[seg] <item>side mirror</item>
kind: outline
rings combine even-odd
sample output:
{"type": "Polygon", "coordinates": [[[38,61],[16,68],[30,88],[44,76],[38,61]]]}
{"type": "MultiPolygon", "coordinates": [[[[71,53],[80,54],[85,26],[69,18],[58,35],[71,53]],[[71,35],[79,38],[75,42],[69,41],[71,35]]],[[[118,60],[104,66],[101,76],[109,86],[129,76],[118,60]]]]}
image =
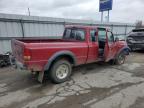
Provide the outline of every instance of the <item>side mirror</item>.
{"type": "Polygon", "coordinates": [[[115,42],[119,41],[119,38],[117,36],[115,39],[115,42]]]}

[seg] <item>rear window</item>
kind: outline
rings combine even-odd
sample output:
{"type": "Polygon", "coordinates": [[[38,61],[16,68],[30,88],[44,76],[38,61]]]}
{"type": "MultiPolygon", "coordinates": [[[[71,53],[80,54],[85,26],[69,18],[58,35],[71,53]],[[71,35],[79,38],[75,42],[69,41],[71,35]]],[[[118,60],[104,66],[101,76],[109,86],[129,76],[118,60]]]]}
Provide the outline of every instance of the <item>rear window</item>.
{"type": "Polygon", "coordinates": [[[66,39],[70,39],[74,40],[83,41],[85,40],[85,33],[84,29],[66,29],[64,33],[64,34],[63,38],[66,39]]]}

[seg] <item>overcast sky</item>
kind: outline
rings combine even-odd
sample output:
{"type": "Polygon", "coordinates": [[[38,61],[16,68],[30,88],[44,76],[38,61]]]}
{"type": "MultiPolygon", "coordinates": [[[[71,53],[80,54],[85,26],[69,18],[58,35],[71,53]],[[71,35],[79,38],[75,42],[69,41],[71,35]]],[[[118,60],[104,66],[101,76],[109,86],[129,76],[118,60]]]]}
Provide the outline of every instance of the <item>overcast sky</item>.
{"type": "MultiPolygon", "coordinates": [[[[100,17],[101,15],[99,12],[99,0],[0,0],[0,13],[20,14],[28,15],[28,13],[27,8],[30,7],[31,15],[38,16],[59,17],[62,18],[87,19],[90,19],[100,21],[100,17]]],[[[115,22],[120,22],[135,23],[137,19],[138,20],[143,20],[144,22],[144,0],[113,0],[113,9],[114,10],[110,11],[110,21],[115,22]]],[[[107,13],[105,11],[105,17],[107,13]]]]}

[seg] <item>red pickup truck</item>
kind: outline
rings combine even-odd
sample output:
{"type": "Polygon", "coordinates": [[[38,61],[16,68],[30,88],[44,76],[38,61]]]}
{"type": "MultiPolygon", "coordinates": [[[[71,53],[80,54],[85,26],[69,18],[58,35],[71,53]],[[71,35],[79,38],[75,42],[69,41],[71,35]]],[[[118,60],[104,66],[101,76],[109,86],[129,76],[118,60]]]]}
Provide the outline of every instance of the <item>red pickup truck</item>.
{"type": "Polygon", "coordinates": [[[72,67],[84,64],[102,61],[107,62],[112,61],[116,64],[123,64],[125,61],[126,55],[130,54],[129,53],[129,49],[125,41],[121,41],[120,42],[118,38],[115,39],[112,32],[106,28],[97,27],[93,26],[66,26],[62,39],[16,39],[12,40],[12,48],[13,54],[16,60],[16,65],[22,68],[23,69],[31,70],[31,72],[37,72],[38,74],[38,80],[42,82],[43,80],[44,75],[48,75],[53,83],[61,83],[67,81],[70,76],[72,71],[72,67]]]}

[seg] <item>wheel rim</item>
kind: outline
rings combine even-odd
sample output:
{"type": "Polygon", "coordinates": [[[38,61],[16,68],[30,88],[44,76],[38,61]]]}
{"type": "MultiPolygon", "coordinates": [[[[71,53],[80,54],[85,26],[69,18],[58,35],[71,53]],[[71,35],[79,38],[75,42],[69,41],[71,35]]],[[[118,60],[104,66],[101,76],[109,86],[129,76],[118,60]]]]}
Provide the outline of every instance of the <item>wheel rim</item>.
{"type": "Polygon", "coordinates": [[[119,57],[119,61],[118,59],[119,63],[119,64],[123,64],[125,61],[125,55],[124,54],[120,54],[119,57]]]}
{"type": "Polygon", "coordinates": [[[63,64],[59,66],[56,70],[56,75],[58,79],[63,79],[67,77],[69,72],[69,67],[65,64],[63,64]]]}

